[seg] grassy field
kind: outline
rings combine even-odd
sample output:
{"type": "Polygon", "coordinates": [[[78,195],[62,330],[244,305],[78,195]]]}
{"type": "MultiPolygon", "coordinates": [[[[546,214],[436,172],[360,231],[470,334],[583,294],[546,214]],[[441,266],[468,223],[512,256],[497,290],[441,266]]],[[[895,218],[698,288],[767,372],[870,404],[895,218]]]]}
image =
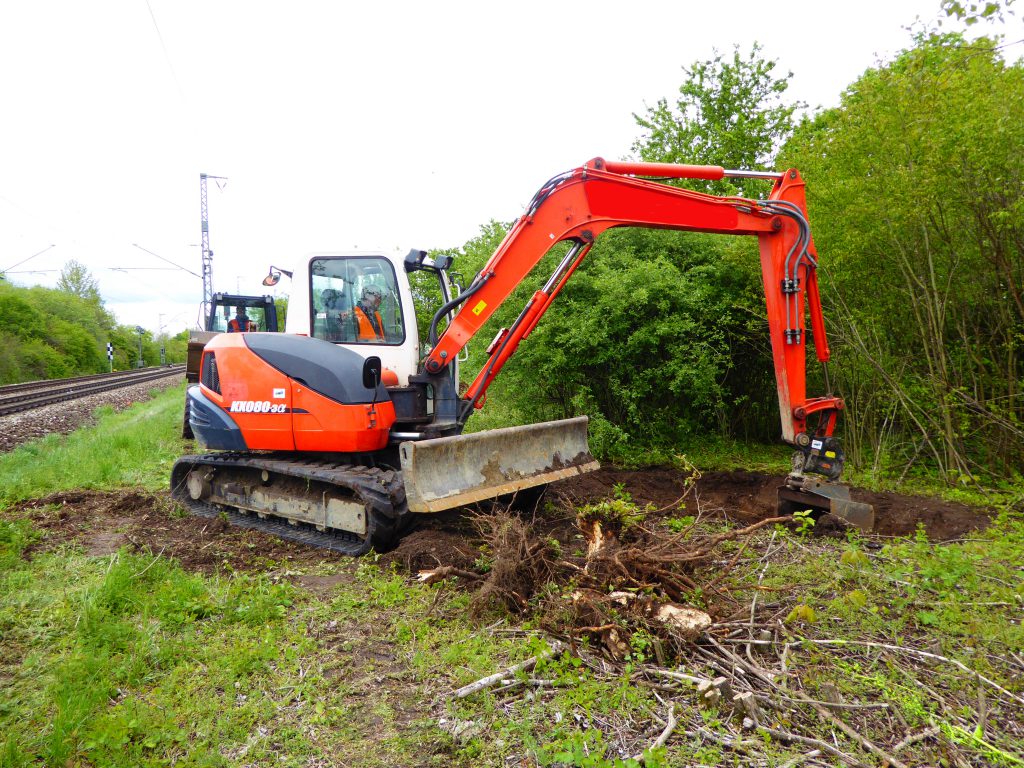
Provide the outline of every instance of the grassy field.
{"type": "MultiPolygon", "coordinates": [[[[127,546],[99,555],[76,541],[49,547],[40,514],[17,503],[74,488],[163,490],[173,459],[185,449],[177,436],[182,390],[172,389],[121,413],[103,413],[96,426],[68,436],[46,438],[0,458],[0,766],[327,766],[568,765],[882,765],[885,760],[864,741],[906,765],[1024,765],[1024,707],[1024,524],[1008,511],[971,540],[938,545],[924,535],[889,541],[813,538],[813,530],[768,526],[745,538],[725,541],[700,575],[692,603],[700,608],[722,591],[742,609],[714,638],[667,654],[656,636],[633,630],[624,653],[613,659],[588,637],[568,652],[551,653],[537,605],[569,600],[573,586],[552,584],[516,613],[474,605],[472,593],[450,579],[428,586],[375,559],[260,560],[260,566],[191,570],[159,551],[127,546]],[[731,702],[701,695],[690,679],[729,678],[736,692],[751,690],[762,714],[747,721],[731,702]],[[484,690],[456,699],[455,689],[534,656],[537,663],[484,690]],[[758,620],[747,622],[755,599],[758,620]],[[648,749],[666,732],[666,745],[648,749]]],[[[681,537],[717,535],[723,528],[672,517],[681,537]]],[[[173,505],[160,495],[153,496],[153,519],[174,520],[173,505]]],[[[620,498],[616,514],[639,512],[620,498]]],[[[481,551],[481,573],[490,553],[481,551]]]]}

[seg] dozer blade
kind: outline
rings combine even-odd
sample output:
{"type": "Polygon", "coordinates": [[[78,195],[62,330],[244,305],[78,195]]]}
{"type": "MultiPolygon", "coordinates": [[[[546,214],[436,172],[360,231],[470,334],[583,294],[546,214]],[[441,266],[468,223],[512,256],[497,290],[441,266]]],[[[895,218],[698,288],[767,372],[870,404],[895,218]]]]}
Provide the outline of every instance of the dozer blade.
{"type": "Polygon", "coordinates": [[[875,521],[874,508],[869,504],[852,501],[848,486],[805,476],[797,480],[792,477],[788,479],[788,485],[778,488],[778,509],[781,515],[809,509],[819,514],[829,514],[866,533],[872,533],[875,521]]]}
{"type": "Polygon", "coordinates": [[[494,430],[465,435],[402,443],[400,447],[401,463],[409,510],[418,513],[438,512],[596,470],[600,466],[590,453],[587,438],[588,418],[583,417],[494,430]]]}

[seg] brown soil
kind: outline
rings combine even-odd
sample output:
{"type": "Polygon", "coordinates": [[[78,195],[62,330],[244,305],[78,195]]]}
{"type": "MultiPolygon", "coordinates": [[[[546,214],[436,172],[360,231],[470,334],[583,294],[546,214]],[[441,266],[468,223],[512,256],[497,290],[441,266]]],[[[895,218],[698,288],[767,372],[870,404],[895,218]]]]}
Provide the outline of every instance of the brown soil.
{"type": "MultiPolygon", "coordinates": [[[[167,495],[125,490],[113,492],[83,491],[62,492],[15,507],[33,519],[44,535],[28,552],[51,550],[65,543],[77,543],[90,555],[107,555],[124,546],[177,558],[186,569],[210,573],[219,570],[267,570],[311,566],[341,556],[258,532],[231,528],[226,522],[183,516],[167,495]]],[[[608,498],[619,485],[641,506],[654,505],[654,516],[716,515],[745,525],[775,515],[775,495],[780,477],[739,471],[704,473],[681,511],[686,475],[673,469],[623,470],[608,468],[552,486],[540,511],[524,512],[540,535],[569,543],[576,533],[574,507],[608,498]]],[[[988,511],[925,497],[853,490],[854,499],[875,505],[877,536],[900,536],[913,534],[921,523],[932,540],[945,541],[961,537],[990,524],[988,511]]],[[[425,517],[380,561],[413,573],[442,565],[470,570],[480,555],[479,537],[465,512],[425,517]]],[[[315,592],[328,591],[333,584],[315,576],[298,576],[296,582],[315,592]]]]}
{"type": "Polygon", "coordinates": [[[331,553],[278,539],[261,532],[231,528],[225,521],[183,516],[166,494],[154,494],[132,490],[108,492],[81,490],[53,494],[44,498],[25,502],[10,510],[15,514],[27,514],[43,533],[42,538],[30,547],[26,555],[54,549],[65,544],[76,544],[95,557],[110,554],[124,546],[177,559],[186,569],[207,573],[219,570],[272,570],[276,568],[314,565],[333,557],[331,553]]]}
{"type": "Polygon", "coordinates": [[[440,529],[431,526],[421,528],[404,537],[398,544],[396,548],[382,557],[382,562],[386,564],[394,563],[411,573],[444,565],[465,569],[471,568],[481,553],[474,543],[471,533],[440,529]]]}
{"type": "MultiPolygon", "coordinates": [[[[655,516],[716,515],[738,523],[749,524],[775,515],[777,489],[783,479],[779,476],[737,471],[704,473],[697,483],[694,492],[685,498],[685,509],[679,509],[685,494],[687,475],[677,470],[661,468],[638,470],[604,469],[550,486],[545,500],[554,504],[556,513],[547,512],[537,521],[540,532],[566,543],[575,533],[573,508],[609,498],[617,486],[622,487],[641,508],[653,504],[655,516]]],[[[873,504],[876,516],[874,535],[884,537],[913,535],[920,523],[933,541],[950,541],[988,527],[992,514],[987,510],[932,498],[852,489],[853,500],[873,504]]],[[[469,568],[480,553],[473,543],[477,538],[463,516],[447,515],[420,519],[415,529],[404,537],[397,549],[385,556],[386,561],[396,563],[412,572],[441,565],[469,568]]]]}
{"type": "MultiPolygon", "coordinates": [[[[869,491],[853,488],[851,493],[853,500],[874,505],[876,521],[874,534],[880,536],[904,536],[914,534],[920,523],[934,542],[959,538],[988,526],[991,519],[990,511],[940,499],[869,491]]],[[[737,522],[750,523],[774,515],[777,488],[782,484],[782,476],[738,471],[704,473],[698,481],[692,498],[688,498],[685,514],[719,514],[737,522]]],[[[585,503],[609,496],[615,485],[622,484],[640,506],[650,503],[665,514],[680,514],[677,503],[684,493],[686,474],[672,469],[657,469],[634,471],[604,469],[564,482],[556,492],[566,498],[585,503]]]]}

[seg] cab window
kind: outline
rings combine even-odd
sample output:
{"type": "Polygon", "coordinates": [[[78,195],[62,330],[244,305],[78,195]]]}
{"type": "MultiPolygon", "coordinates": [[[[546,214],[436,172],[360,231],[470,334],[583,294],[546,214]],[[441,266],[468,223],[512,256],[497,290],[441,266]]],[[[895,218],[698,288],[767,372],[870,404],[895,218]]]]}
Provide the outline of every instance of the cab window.
{"type": "Polygon", "coordinates": [[[243,306],[244,311],[241,323],[237,326],[233,327],[229,325],[232,320],[239,317],[238,305],[232,304],[224,305],[219,303],[216,307],[208,330],[219,332],[226,332],[237,329],[255,331],[267,331],[265,308],[261,306],[243,306]]]}
{"type": "Polygon", "coordinates": [[[311,326],[313,336],[327,341],[349,344],[370,344],[401,345],[405,339],[405,330],[394,268],[390,262],[380,257],[322,257],[313,259],[310,264],[311,326]]]}

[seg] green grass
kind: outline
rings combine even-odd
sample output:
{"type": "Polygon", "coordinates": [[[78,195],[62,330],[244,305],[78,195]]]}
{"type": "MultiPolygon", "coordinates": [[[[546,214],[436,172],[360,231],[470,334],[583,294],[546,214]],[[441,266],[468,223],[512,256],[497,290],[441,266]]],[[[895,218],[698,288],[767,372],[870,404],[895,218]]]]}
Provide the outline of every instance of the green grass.
{"type": "MultiPolygon", "coordinates": [[[[325,595],[295,587],[296,565],[270,562],[260,572],[191,573],[159,553],[123,551],[97,558],[72,545],[48,552],[33,548],[42,535],[27,519],[0,510],[0,766],[393,766],[501,765],[513,757],[542,765],[635,766],[615,751],[616,729],[651,730],[654,712],[665,712],[654,691],[637,685],[632,674],[648,650],[637,637],[629,665],[604,669],[572,653],[540,664],[529,676],[553,681],[552,687],[486,691],[455,701],[450,691],[544,650],[536,628],[498,614],[469,619],[469,595],[448,583],[424,587],[368,558],[355,561],[328,558],[308,571],[338,579],[325,595]]],[[[738,561],[728,582],[731,595],[749,601],[755,581],[779,591],[760,594],[762,600],[775,600],[794,641],[788,667],[806,694],[824,697],[827,682],[850,701],[885,701],[907,730],[935,725],[968,757],[982,763],[1012,765],[1020,750],[1005,734],[1006,712],[994,713],[978,736],[975,680],[963,697],[964,674],[946,663],[929,667],[857,646],[831,647],[814,641],[881,642],[927,650],[953,658],[1019,693],[1022,685],[1002,660],[1024,648],[1024,634],[1019,621],[1024,522],[1005,512],[991,530],[959,544],[934,545],[921,536],[889,542],[873,551],[857,538],[825,543],[781,529],[775,532],[777,552],[765,571],[759,559],[771,530],[738,561]],[[921,686],[941,690],[961,707],[953,712],[921,686]]],[[[120,414],[102,413],[98,425],[66,437],[47,438],[0,457],[3,504],[76,487],[164,489],[173,459],[188,448],[177,438],[182,394],[178,387],[120,414]]],[[[646,765],[729,764],[737,755],[714,744],[678,735],[646,765]]],[[[680,715],[718,734],[737,729],[726,711],[698,710],[686,689],[675,693],[680,715]]],[[[766,453],[736,445],[710,444],[707,455],[723,467],[749,467],[758,456],[770,467],[766,453]]],[[[780,764],[800,751],[765,741],[762,754],[780,764]]],[[[873,720],[865,723],[866,735],[884,741],[883,725],[873,720]]],[[[900,756],[917,763],[913,750],[900,756]]]]}
{"type": "Polygon", "coordinates": [[[171,467],[183,448],[177,433],[180,428],[184,394],[184,386],[159,391],[152,399],[118,413],[107,407],[98,408],[96,425],[65,435],[51,435],[25,444],[6,454],[0,454],[0,506],[58,491],[78,488],[109,489],[126,486],[141,487],[152,490],[166,488],[171,467]]]}
{"type": "MultiPolygon", "coordinates": [[[[210,577],[188,572],[159,553],[121,551],[111,556],[91,557],[75,546],[24,554],[41,535],[22,514],[0,513],[0,768],[34,765],[157,766],[314,765],[323,763],[370,766],[455,764],[449,737],[431,722],[430,691],[454,669],[464,678],[491,667],[506,648],[475,637],[462,612],[439,620],[434,589],[409,586],[404,578],[381,571],[371,560],[329,559],[319,572],[343,576],[334,594],[320,600],[290,584],[296,573],[270,563],[262,573],[226,572],[210,577]],[[466,654],[461,668],[452,654],[466,654]],[[380,638],[382,629],[401,641],[380,638]]],[[[190,448],[179,437],[182,390],[176,387],[119,414],[101,409],[97,425],[64,437],[54,436],[30,443],[0,458],[2,509],[20,500],[78,487],[165,489],[173,459],[190,448]]]]}
{"type": "Polygon", "coordinates": [[[0,767],[43,765],[154,766],[305,765],[328,757],[330,764],[374,766],[457,764],[448,753],[449,738],[430,722],[429,691],[447,677],[439,658],[475,662],[459,676],[465,678],[491,666],[504,646],[487,646],[462,619],[424,618],[435,601],[433,589],[409,587],[401,577],[381,572],[370,562],[333,561],[325,570],[353,574],[332,599],[321,601],[292,585],[278,573],[205,576],[189,573],[160,555],[122,552],[96,559],[70,547],[24,559],[17,555],[32,538],[22,522],[0,521],[0,633],[5,637],[0,662],[0,767]]]}
{"type": "Polygon", "coordinates": [[[0,766],[88,764],[117,765],[159,765],[188,756],[188,765],[224,765],[220,752],[225,744],[243,743],[266,701],[241,702],[250,687],[291,679],[310,640],[292,633],[282,617],[294,601],[294,589],[261,576],[213,580],[186,573],[163,557],[122,552],[103,558],[89,558],[73,550],[58,550],[4,569],[0,576],[0,624],[5,639],[2,666],[5,683],[0,703],[0,766]]]}

